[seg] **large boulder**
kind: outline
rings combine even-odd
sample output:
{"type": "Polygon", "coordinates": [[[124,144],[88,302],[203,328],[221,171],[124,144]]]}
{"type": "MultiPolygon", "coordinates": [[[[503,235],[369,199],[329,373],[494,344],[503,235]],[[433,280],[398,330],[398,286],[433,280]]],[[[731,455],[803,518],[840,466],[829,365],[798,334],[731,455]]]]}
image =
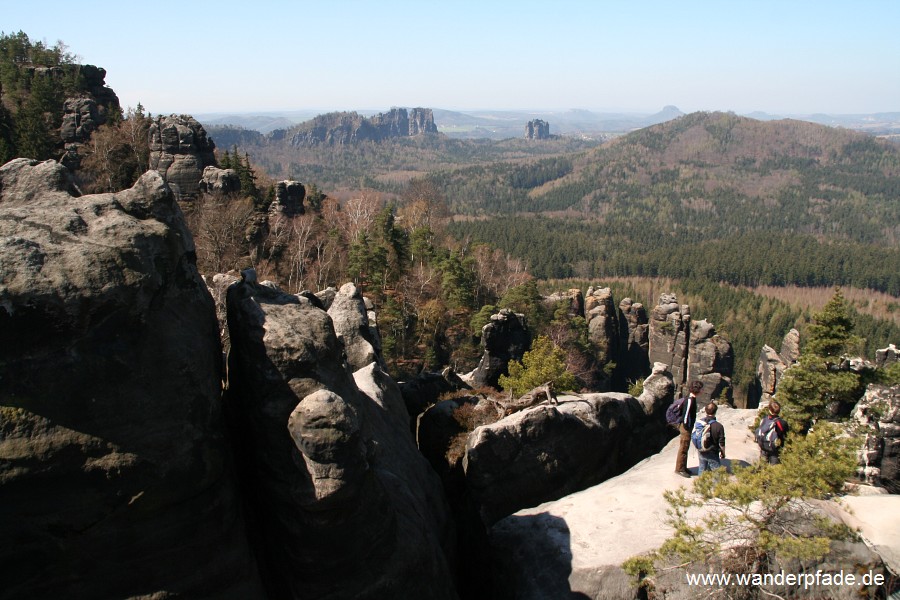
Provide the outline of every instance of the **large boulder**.
{"type": "Polygon", "coordinates": [[[510,360],[520,360],[529,349],[531,344],[531,333],[527,325],[525,315],[506,309],[501,309],[498,314],[492,315],[490,322],[482,328],[481,342],[483,349],[483,354],[478,366],[468,377],[474,387],[478,388],[484,386],[497,387],[500,375],[508,375],[508,365],[510,360]]]}
{"type": "Polygon", "coordinates": [[[234,169],[223,169],[213,166],[206,166],[203,170],[199,184],[199,190],[206,193],[217,193],[226,194],[240,191],[241,185],[239,176],[234,169]]]}
{"type": "Polygon", "coordinates": [[[192,117],[185,115],[159,116],[150,127],[149,136],[150,157],[149,164],[150,169],[159,171],[163,178],[180,197],[191,198],[196,197],[200,189],[200,183],[206,167],[216,165],[215,154],[215,144],[198,121],[192,117]]]}
{"type": "Polygon", "coordinates": [[[67,170],[53,161],[39,163],[19,158],[0,168],[0,532],[0,563],[7,575],[0,598],[124,598],[128,597],[259,598],[262,592],[239,506],[221,409],[221,356],[213,302],[194,266],[194,247],[172,194],[157,172],[146,172],[130,191],[78,197],[67,170]]]}
{"type": "MultiPolygon", "coordinates": [[[[269,597],[289,599],[312,598],[456,597],[448,564],[450,516],[437,478],[415,447],[400,390],[373,361],[353,373],[344,357],[345,348],[320,300],[312,295],[289,295],[272,286],[256,284],[247,277],[229,288],[227,298],[231,345],[227,402],[256,543],[262,551],[261,561],[269,597]]],[[[341,288],[331,308],[346,300],[357,314],[361,300],[355,290],[341,288]]]]}
{"type": "Polygon", "coordinates": [[[588,394],[576,396],[560,396],[556,405],[541,405],[515,413],[501,420],[478,428],[468,437],[464,462],[466,485],[480,507],[482,519],[489,524],[519,509],[557,498],[615,476],[647,456],[659,450],[672,437],[663,422],[662,414],[673,396],[674,386],[663,365],[658,365],[640,398],[620,393],[588,394]]]}

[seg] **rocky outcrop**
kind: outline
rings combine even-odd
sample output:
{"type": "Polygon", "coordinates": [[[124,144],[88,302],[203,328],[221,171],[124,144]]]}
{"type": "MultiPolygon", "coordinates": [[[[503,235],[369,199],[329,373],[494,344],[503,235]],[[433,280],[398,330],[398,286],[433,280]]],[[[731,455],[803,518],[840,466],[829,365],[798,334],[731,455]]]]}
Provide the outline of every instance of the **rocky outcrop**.
{"type": "Polygon", "coordinates": [[[128,597],[259,598],[263,594],[246,535],[224,433],[221,405],[221,356],[213,302],[195,268],[193,241],[171,192],[156,171],[145,173],[130,191],[78,197],[67,169],[52,161],[40,163],[19,158],[0,168],[0,532],[0,559],[7,576],[0,598],[124,598],[128,597]]]}
{"type": "Polygon", "coordinates": [[[561,292],[557,292],[542,298],[543,302],[552,310],[562,303],[567,304],[567,314],[571,317],[585,317],[585,297],[580,289],[575,288],[561,292]]]}
{"type": "Polygon", "coordinates": [[[865,436],[865,441],[859,456],[858,473],[861,479],[871,484],[881,486],[896,494],[900,492],[900,386],[887,386],[870,384],[864,396],[855,407],[853,413],[854,420],[861,425],[865,436]]]}
{"type": "MultiPolygon", "coordinates": [[[[270,598],[314,598],[455,597],[448,564],[449,538],[448,510],[438,480],[414,446],[399,388],[372,362],[352,373],[344,356],[345,351],[332,320],[317,298],[291,294],[244,280],[228,290],[228,313],[231,342],[227,403],[256,544],[263,552],[260,561],[270,598]]],[[[356,312],[362,299],[345,285],[335,298],[330,311],[345,301],[356,312]]],[[[364,332],[354,325],[354,338],[344,338],[363,347],[364,332]]]]}
{"type": "Polygon", "coordinates": [[[508,364],[510,360],[520,360],[529,349],[531,344],[531,333],[527,326],[525,315],[506,309],[501,309],[499,313],[491,316],[490,322],[483,327],[481,339],[483,354],[478,366],[468,377],[475,389],[483,386],[498,387],[499,376],[508,374],[508,364]]]}
{"type": "Polygon", "coordinates": [[[661,362],[666,365],[668,369],[672,374],[676,387],[680,389],[686,384],[688,348],[690,340],[690,323],[691,319],[688,305],[679,305],[675,294],[661,294],[659,301],[650,314],[648,336],[648,356],[651,363],[661,362]]]}
{"type": "Polygon", "coordinates": [[[479,506],[482,519],[489,524],[519,509],[557,498],[615,476],[663,446],[670,438],[661,415],[673,397],[674,386],[663,365],[658,365],[645,386],[645,393],[639,398],[619,393],[560,396],[556,405],[541,405],[515,413],[497,422],[477,428],[468,438],[464,462],[466,486],[479,506]]]}
{"type": "Polygon", "coordinates": [[[756,387],[752,389],[748,399],[748,407],[767,406],[773,397],[786,369],[799,359],[799,332],[795,329],[791,329],[785,336],[782,346],[782,353],[777,352],[768,345],[764,345],[757,363],[756,378],[756,387]]]}
{"type": "Polygon", "coordinates": [[[217,193],[226,194],[240,191],[241,186],[239,177],[237,173],[234,169],[223,169],[213,166],[206,166],[203,170],[199,184],[199,190],[206,193],[217,193]]]}
{"type": "Polygon", "coordinates": [[[587,291],[585,302],[585,313],[588,326],[588,337],[596,353],[597,360],[600,366],[619,360],[620,343],[619,319],[610,288],[596,288],[590,287],[587,291]]]}
{"type": "Polygon", "coordinates": [[[896,363],[900,358],[900,352],[894,344],[889,344],[889,346],[883,349],[876,350],[876,358],[875,363],[878,368],[882,368],[890,364],[896,363]]]}
{"type": "Polygon", "coordinates": [[[734,365],[734,354],[730,343],[715,332],[714,326],[705,320],[691,322],[690,328],[690,348],[688,358],[687,381],[701,381],[705,385],[698,395],[698,405],[702,406],[713,398],[730,401],[732,396],[732,384],[731,377],[734,365]]]}
{"type": "Polygon", "coordinates": [[[450,367],[446,367],[441,373],[424,372],[412,380],[398,382],[409,416],[414,419],[426,410],[429,406],[437,403],[442,395],[472,388],[450,367]]]}
{"type": "Polygon", "coordinates": [[[353,371],[357,370],[375,361],[384,369],[384,364],[381,355],[381,342],[379,333],[375,328],[370,326],[368,313],[364,298],[358,288],[352,283],[347,283],[342,286],[335,296],[327,311],[333,322],[334,328],[338,338],[343,344],[347,361],[353,371]]]}
{"type": "Polygon", "coordinates": [[[649,349],[649,327],[647,314],[644,305],[626,297],[619,304],[619,328],[622,345],[620,353],[621,372],[626,381],[638,381],[650,374],[649,349]]]}
{"type": "Polygon", "coordinates": [[[401,137],[408,137],[437,132],[431,109],[417,108],[411,110],[411,114],[404,108],[395,108],[386,113],[381,113],[369,118],[364,117],[355,112],[328,113],[302,124],[287,132],[277,131],[270,134],[273,139],[288,139],[291,146],[298,147],[305,147],[321,145],[342,145],[368,141],[379,142],[386,139],[401,137]]]}
{"type": "Polygon", "coordinates": [[[291,180],[279,181],[275,186],[275,197],[269,209],[271,215],[293,216],[305,213],[303,203],[306,193],[305,187],[300,182],[291,180]]]}
{"type": "Polygon", "coordinates": [[[536,119],[527,122],[525,129],[525,139],[550,139],[550,130],[549,123],[540,119],[536,119]]]}
{"type": "Polygon", "coordinates": [[[163,178],[178,196],[188,198],[196,197],[200,188],[200,182],[207,166],[215,166],[215,145],[201,124],[192,117],[184,115],[172,115],[164,117],[158,117],[150,127],[149,136],[150,155],[149,168],[160,172],[163,178]]]}

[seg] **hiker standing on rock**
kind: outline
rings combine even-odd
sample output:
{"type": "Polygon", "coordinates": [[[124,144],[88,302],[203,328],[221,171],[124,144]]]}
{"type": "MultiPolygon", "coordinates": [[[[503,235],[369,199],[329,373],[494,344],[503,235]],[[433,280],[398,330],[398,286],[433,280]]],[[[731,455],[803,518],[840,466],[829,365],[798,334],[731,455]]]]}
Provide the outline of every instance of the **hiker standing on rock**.
{"type": "Polygon", "coordinates": [[[697,403],[696,395],[703,389],[703,383],[699,381],[692,381],[689,387],[690,391],[688,396],[675,401],[667,412],[667,419],[670,423],[677,424],[680,442],[675,467],[675,472],[684,477],[690,478],[691,474],[687,467],[687,458],[691,440],[691,434],[696,421],[697,403]],[[678,419],[673,421],[674,417],[678,419]]]}
{"type": "Polygon", "coordinates": [[[700,419],[696,422],[692,439],[699,452],[699,463],[698,474],[702,474],[704,471],[717,469],[722,466],[721,461],[725,459],[725,433],[724,426],[716,420],[717,404],[711,401],[705,408],[705,418],[700,419]]]}
{"type": "Polygon", "coordinates": [[[761,422],[756,432],[756,441],[760,448],[760,461],[775,465],[780,463],[780,454],[788,428],[787,423],[779,416],[781,405],[773,399],[768,406],[768,414],[761,422]]]}

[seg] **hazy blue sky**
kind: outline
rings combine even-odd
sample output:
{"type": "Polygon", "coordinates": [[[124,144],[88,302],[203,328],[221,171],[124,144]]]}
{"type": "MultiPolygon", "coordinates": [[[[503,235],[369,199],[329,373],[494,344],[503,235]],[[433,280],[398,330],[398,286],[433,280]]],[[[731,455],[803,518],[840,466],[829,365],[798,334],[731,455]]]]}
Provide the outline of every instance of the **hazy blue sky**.
{"type": "Polygon", "coordinates": [[[0,29],[7,34],[22,30],[34,40],[63,41],[85,62],[107,68],[107,82],[127,108],[140,102],[154,114],[311,109],[386,109],[396,105],[457,109],[584,109],[654,112],[671,103],[686,112],[705,110],[762,111],[779,114],[900,112],[900,0],[717,0],[515,1],[306,1],[158,0],[148,3],[100,3],[45,0],[38,2],[0,0],[0,29]]]}

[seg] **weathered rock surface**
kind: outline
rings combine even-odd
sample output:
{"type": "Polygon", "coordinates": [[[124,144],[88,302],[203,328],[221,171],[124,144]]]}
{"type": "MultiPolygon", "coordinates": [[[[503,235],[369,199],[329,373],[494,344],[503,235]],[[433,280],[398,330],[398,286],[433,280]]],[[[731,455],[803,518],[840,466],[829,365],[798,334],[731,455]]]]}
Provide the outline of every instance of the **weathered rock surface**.
{"type": "Polygon", "coordinates": [[[345,350],[347,360],[352,370],[357,370],[373,362],[378,362],[383,369],[384,365],[381,355],[381,342],[377,329],[370,327],[369,318],[364,298],[358,288],[352,283],[347,283],[342,286],[335,296],[328,309],[328,313],[334,324],[334,329],[345,350]]]}
{"type": "Polygon", "coordinates": [[[132,189],[118,193],[76,197],[66,169],[52,161],[40,163],[19,158],[0,168],[0,532],[0,563],[6,576],[0,598],[123,598],[127,597],[258,598],[263,594],[246,536],[225,441],[221,404],[221,354],[212,300],[194,266],[193,244],[171,192],[156,172],[145,173],[132,189]]]}
{"type": "Polygon", "coordinates": [[[199,184],[199,190],[208,193],[231,193],[238,192],[241,186],[239,177],[237,173],[234,169],[223,169],[213,166],[206,166],[203,170],[199,184]]]}
{"type": "Polygon", "coordinates": [[[179,197],[196,197],[205,168],[216,164],[214,152],[215,146],[212,139],[208,137],[202,125],[192,117],[184,115],[159,116],[150,127],[149,136],[150,157],[149,168],[158,171],[179,197]]]}
{"type": "Polygon", "coordinates": [[[748,402],[748,407],[767,406],[773,397],[786,369],[794,363],[799,357],[799,332],[795,329],[791,329],[786,335],[782,344],[782,352],[778,353],[768,345],[764,345],[757,363],[756,378],[756,389],[752,390],[748,402]]]}
{"type": "Polygon", "coordinates": [[[664,424],[662,414],[673,396],[674,386],[663,365],[658,365],[645,386],[645,392],[639,399],[627,394],[615,393],[560,396],[557,405],[542,405],[515,413],[497,422],[477,428],[468,438],[464,465],[467,487],[479,505],[483,520],[489,524],[519,509],[553,499],[597,483],[621,472],[662,447],[671,436],[664,424]]]}
{"type": "Polygon", "coordinates": [[[730,343],[715,332],[714,326],[705,320],[691,322],[690,345],[688,359],[687,382],[697,380],[703,382],[704,386],[698,397],[698,405],[702,406],[713,398],[731,401],[732,393],[732,384],[731,377],[734,365],[734,354],[730,343]]]}
{"type": "Polygon", "coordinates": [[[425,372],[412,380],[398,382],[409,416],[414,419],[419,415],[424,412],[427,407],[438,402],[441,395],[471,388],[451,367],[446,367],[441,373],[425,372]]]}
{"type": "Polygon", "coordinates": [[[571,317],[585,317],[585,301],[583,293],[580,289],[574,288],[561,292],[557,292],[545,297],[542,299],[545,304],[552,308],[563,302],[568,303],[568,315],[571,317]]]}
{"type": "Polygon", "coordinates": [[[647,376],[650,372],[648,331],[649,327],[647,314],[643,305],[626,297],[619,303],[620,331],[622,346],[620,354],[622,365],[622,374],[626,381],[637,381],[647,376]]]}
{"type": "Polygon", "coordinates": [[[508,375],[508,364],[510,360],[520,360],[529,349],[531,344],[531,333],[527,326],[525,315],[506,309],[502,309],[499,313],[491,316],[491,321],[482,328],[482,335],[481,342],[484,349],[483,354],[478,366],[468,377],[476,388],[484,386],[497,387],[500,375],[508,375]]]}
{"type": "Polygon", "coordinates": [[[591,287],[587,291],[585,302],[585,312],[588,325],[588,335],[591,343],[596,352],[598,363],[602,365],[619,360],[620,342],[619,319],[610,288],[596,288],[591,287]]]}
{"type": "Polygon", "coordinates": [[[275,197],[270,207],[270,214],[288,216],[292,216],[304,213],[303,201],[306,194],[306,189],[300,181],[285,180],[277,183],[275,187],[275,197]]]}
{"type": "MultiPolygon", "coordinates": [[[[437,478],[415,448],[399,388],[373,363],[352,374],[344,357],[344,349],[330,317],[315,300],[244,281],[228,290],[228,310],[232,347],[229,359],[228,411],[234,428],[240,467],[257,547],[266,550],[260,561],[270,598],[316,598],[455,597],[445,548],[449,547],[448,511],[437,478]]],[[[330,309],[345,300],[356,307],[361,300],[351,289],[341,290],[330,309]]]]}
{"type": "Polygon", "coordinates": [[[686,382],[688,350],[691,318],[688,305],[679,305],[675,294],[661,294],[657,306],[652,310],[649,321],[648,345],[649,359],[651,364],[658,362],[665,364],[672,375],[677,388],[682,388],[686,382]]]}
{"type": "Polygon", "coordinates": [[[888,386],[869,384],[865,394],[853,410],[853,417],[859,424],[864,426],[865,436],[864,446],[860,453],[858,473],[866,482],[881,486],[896,494],[900,493],[900,386],[888,386]]]}
{"type": "MultiPolygon", "coordinates": [[[[548,598],[594,598],[630,600],[640,596],[631,579],[620,567],[626,559],[658,548],[672,533],[665,523],[667,506],[662,491],[684,487],[689,482],[672,472],[679,441],[675,438],[663,450],[624,473],[588,489],[539,506],[520,511],[496,523],[489,531],[492,557],[496,564],[494,597],[533,600],[548,598]]],[[[725,425],[728,444],[728,462],[732,465],[756,462],[759,452],[748,428],[756,417],[756,410],[737,410],[722,406],[717,417],[725,425]]],[[[829,556],[824,564],[847,572],[880,568],[881,560],[861,543],[839,546],[845,557],[829,556]]],[[[699,588],[686,586],[684,570],[674,570],[656,577],[655,597],[674,599],[696,598],[699,588]]],[[[897,530],[896,510],[856,511],[857,524],[879,531],[878,523],[889,523],[888,534],[897,530]]],[[[879,542],[892,548],[896,556],[899,540],[880,534],[879,542]]],[[[688,465],[696,473],[697,454],[691,449],[688,465]]],[[[898,503],[880,500],[883,506],[894,506],[898,503]]],[[[788,596],[792,590],[775,590],[781,595],[788,596]]],[[[847,588],[851,595],[859,588],[847,588]]],[[[850,498],[862,501],[869,498],[850,498]]]]}

